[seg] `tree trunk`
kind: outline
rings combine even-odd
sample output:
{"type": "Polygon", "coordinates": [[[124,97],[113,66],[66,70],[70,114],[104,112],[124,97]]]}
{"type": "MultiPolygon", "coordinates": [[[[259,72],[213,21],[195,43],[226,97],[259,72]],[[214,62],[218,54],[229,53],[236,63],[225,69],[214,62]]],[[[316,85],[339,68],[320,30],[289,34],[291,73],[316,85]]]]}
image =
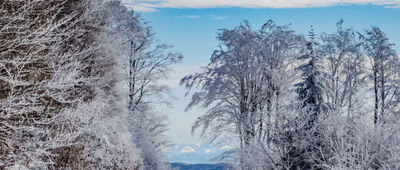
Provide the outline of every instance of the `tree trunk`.
{"type": "Polygon", "coordinates": [[[384,72],[383,58],[381,57],[380,65],[381,71],[380,69],[381,75],[381,80],[380,78],[381,82],[381,120],[384,124],[385,121],[384,120],[385,102],[385,74],[384,76],[385,70],[384,72]]]}
{"type": "Polygon", "coordinates": [[[378,86],[377,82],[378,84],[377,75],[377,68],[376,64],[375,64],[373,72],[374,80],[374,91],[375,99],[374,114],[374,124],[376,125],[378,121],[378,105],[379,101],[378,94],[378,86]]]}

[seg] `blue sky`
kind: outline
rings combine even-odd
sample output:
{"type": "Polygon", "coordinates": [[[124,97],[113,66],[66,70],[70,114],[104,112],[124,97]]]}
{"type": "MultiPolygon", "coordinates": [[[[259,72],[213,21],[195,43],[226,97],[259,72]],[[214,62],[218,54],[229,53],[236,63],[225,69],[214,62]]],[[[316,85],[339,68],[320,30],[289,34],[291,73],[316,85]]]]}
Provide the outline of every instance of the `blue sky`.
{"type": "Polygon", "coordinates": [[[190,97],[184,97],[185,90],[177,84],[184,75],[199,71],[200,66],[208,64],[212,51],[217,48],[218,43],[216,37],[219,29],[225,28],[230,29],[238,25],[244,20],[248,20],[254,29],[259,29],[267,20],[271,19],[281,25],[290,23],[292,29],[301,34],[306,34],[312,24],[316,32],[333,32],[336,28],[336,22],[343,18],[345,27],[352,27],[359,31],[371,28],[371,25],[380,27],[388,36],[393,43],[398,44],[395,48],[400,53],[400,0],[332,0],[328,1],[312,0],[304,0],[292,1],[298,3],[298,8],[292,8],[290,0],[282,0],[277,3],[269,0],[261,1],[250,0],[246,1],[240,0],[231,0],[232,5],[226,0],[220,0],[222,3],[214,3],[219,0],[123,0],[128,4],[141,11],[141,15],[149,22],[160,41],[174,46],[172,50],[181,52],[185,58],[182,63],[174,66],[174,71],[169,79],[164,82],[171,86],[172,94],[178,98],[173,101],[173,108],[159,107],[159,110],[168,115],[170,124],[170,129],[168,133],[174,143],[192,145],[204,143],[195,134],[194,138],[190,133],[191,126],[198,116],[202,114],[204,110],[196,108],[184,113],[185,106],[189,103],[190,97]]]}

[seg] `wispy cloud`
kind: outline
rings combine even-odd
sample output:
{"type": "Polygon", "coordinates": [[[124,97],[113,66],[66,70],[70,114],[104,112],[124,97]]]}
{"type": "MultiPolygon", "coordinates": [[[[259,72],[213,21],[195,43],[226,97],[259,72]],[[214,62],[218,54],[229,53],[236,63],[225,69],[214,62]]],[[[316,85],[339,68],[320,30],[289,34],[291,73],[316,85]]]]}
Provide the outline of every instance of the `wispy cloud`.
{"type": "Polygon", "coordinates": [[[223,20],[229,17],[226,16],[213,16],[212,19],[215,20],[223,20]]]}
{"type": "Polygon", "coordinates": [[[331,6],[349,4],[368,4],[381,5],[387,7],[400,7],[400,0],[123,0],[122,2],[126,4],[130,5],[135,9],[143,12],[154,11],[160,8],[204,8],[227,7],[233,7],[256,8],[297,8],[318,7],[331,6]]]}
{"type": "Polygon", "coordinates": [[[126,4],[127,7],[134,10],[134,11],[145,12],[154,12],[159,11],[156,8],[152,7],[147,7],[147,5],[145,4],[134,4],[128,3],[130,4],[126,4]]]}
{"type": "Polygon", "coordinates": [[[188,146],[184,147],[180,152],[181,153],[189,153],[196,152],[192,147],[188,146]]]}
{"type": "Polygon", "coordinates": [[[395,5],[385,6],[387,8],[400,8],[400,3],[399,5],[395,5]]]}
{"type": "Polygon", "coordinates": [[[211,153],[213,151],[211,149],[207,149],[206,148],[205,153],[211,153]]]}
{"type": "Polygon", "coordinates": [[[198,15],[184,15],[186,16],[181,16],[177,18],[182,18],[193,19],[197,19],[201,17],[198,15]]]}

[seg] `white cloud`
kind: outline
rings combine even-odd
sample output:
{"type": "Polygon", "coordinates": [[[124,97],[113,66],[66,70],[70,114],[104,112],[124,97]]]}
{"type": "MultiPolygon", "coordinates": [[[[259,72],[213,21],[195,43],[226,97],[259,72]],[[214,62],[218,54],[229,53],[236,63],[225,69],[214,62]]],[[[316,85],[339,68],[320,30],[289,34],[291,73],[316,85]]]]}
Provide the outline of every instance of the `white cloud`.
{"type": "Polygon", "coordinates": [[[227,145],[225,145],[221,147],[222,151],[224,149],[229,149],[231,147],[227,145]]]}
{"type": "Polygon", "coordinates": [[[127,4],[132,5],[134,9],[138,10],[143,12],[154,11],[159,8],[202,8],[225,7],[234,7],[257,8],[297,8],[318,7],[331,6],[347,4],[367,4],[382,5],[388,7],[400,7],[400,0],[123,0],[123,3],[127,4]]]}
{"type": "Polygon", "coordinates": [[[205,153],[210,153],[211,151],[211,149],[207,149],[206,148],[205,153]]]}
{"type": "Polygon", "coordinates": [[[135,10],[133,11],[148,12],[154,12],[158,11],[158,10],[152,7],[145,7],[148,5],[144,4],[127,4],[126,6],[129,8],[135,10]]]}
{"type": "Polygon", "coordinates": [[[180,152],[181,153],[189,153],[196,152],[194,149],[189,146],[187,146],[183,148],[180,152]]]}
{"type": "Polygon", "coordinates": [[[227,16],[213,16],[212,19],[215,20],[223,20],[227,18],[227,16]]]}

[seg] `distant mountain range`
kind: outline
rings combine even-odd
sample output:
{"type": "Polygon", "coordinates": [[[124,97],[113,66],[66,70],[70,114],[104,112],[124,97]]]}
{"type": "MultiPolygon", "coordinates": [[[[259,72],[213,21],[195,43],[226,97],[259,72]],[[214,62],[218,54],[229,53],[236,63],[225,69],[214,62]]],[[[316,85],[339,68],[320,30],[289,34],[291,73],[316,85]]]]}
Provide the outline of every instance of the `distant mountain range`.
{"type": "Polygon", "coordinates": [[[174,170],[226,170],[233,169],[227,164],[221,164],[223,163],[215,164],[194,164],[176,163],[171,163],[171,169],[174,170]]]}
{"type": "Polygon", "coordinates": [[[232,149],[232,147],[227,145],[219,145],[197,144],[180,144],[171,147],[168,154],[168,158],[169,162],[175,162],[191,164],[205,164],[209,165],[210,162],[211,164],[211,159],[212,159],[218,156],[222,153],[229,150],[230,149],[232,149]]]}

